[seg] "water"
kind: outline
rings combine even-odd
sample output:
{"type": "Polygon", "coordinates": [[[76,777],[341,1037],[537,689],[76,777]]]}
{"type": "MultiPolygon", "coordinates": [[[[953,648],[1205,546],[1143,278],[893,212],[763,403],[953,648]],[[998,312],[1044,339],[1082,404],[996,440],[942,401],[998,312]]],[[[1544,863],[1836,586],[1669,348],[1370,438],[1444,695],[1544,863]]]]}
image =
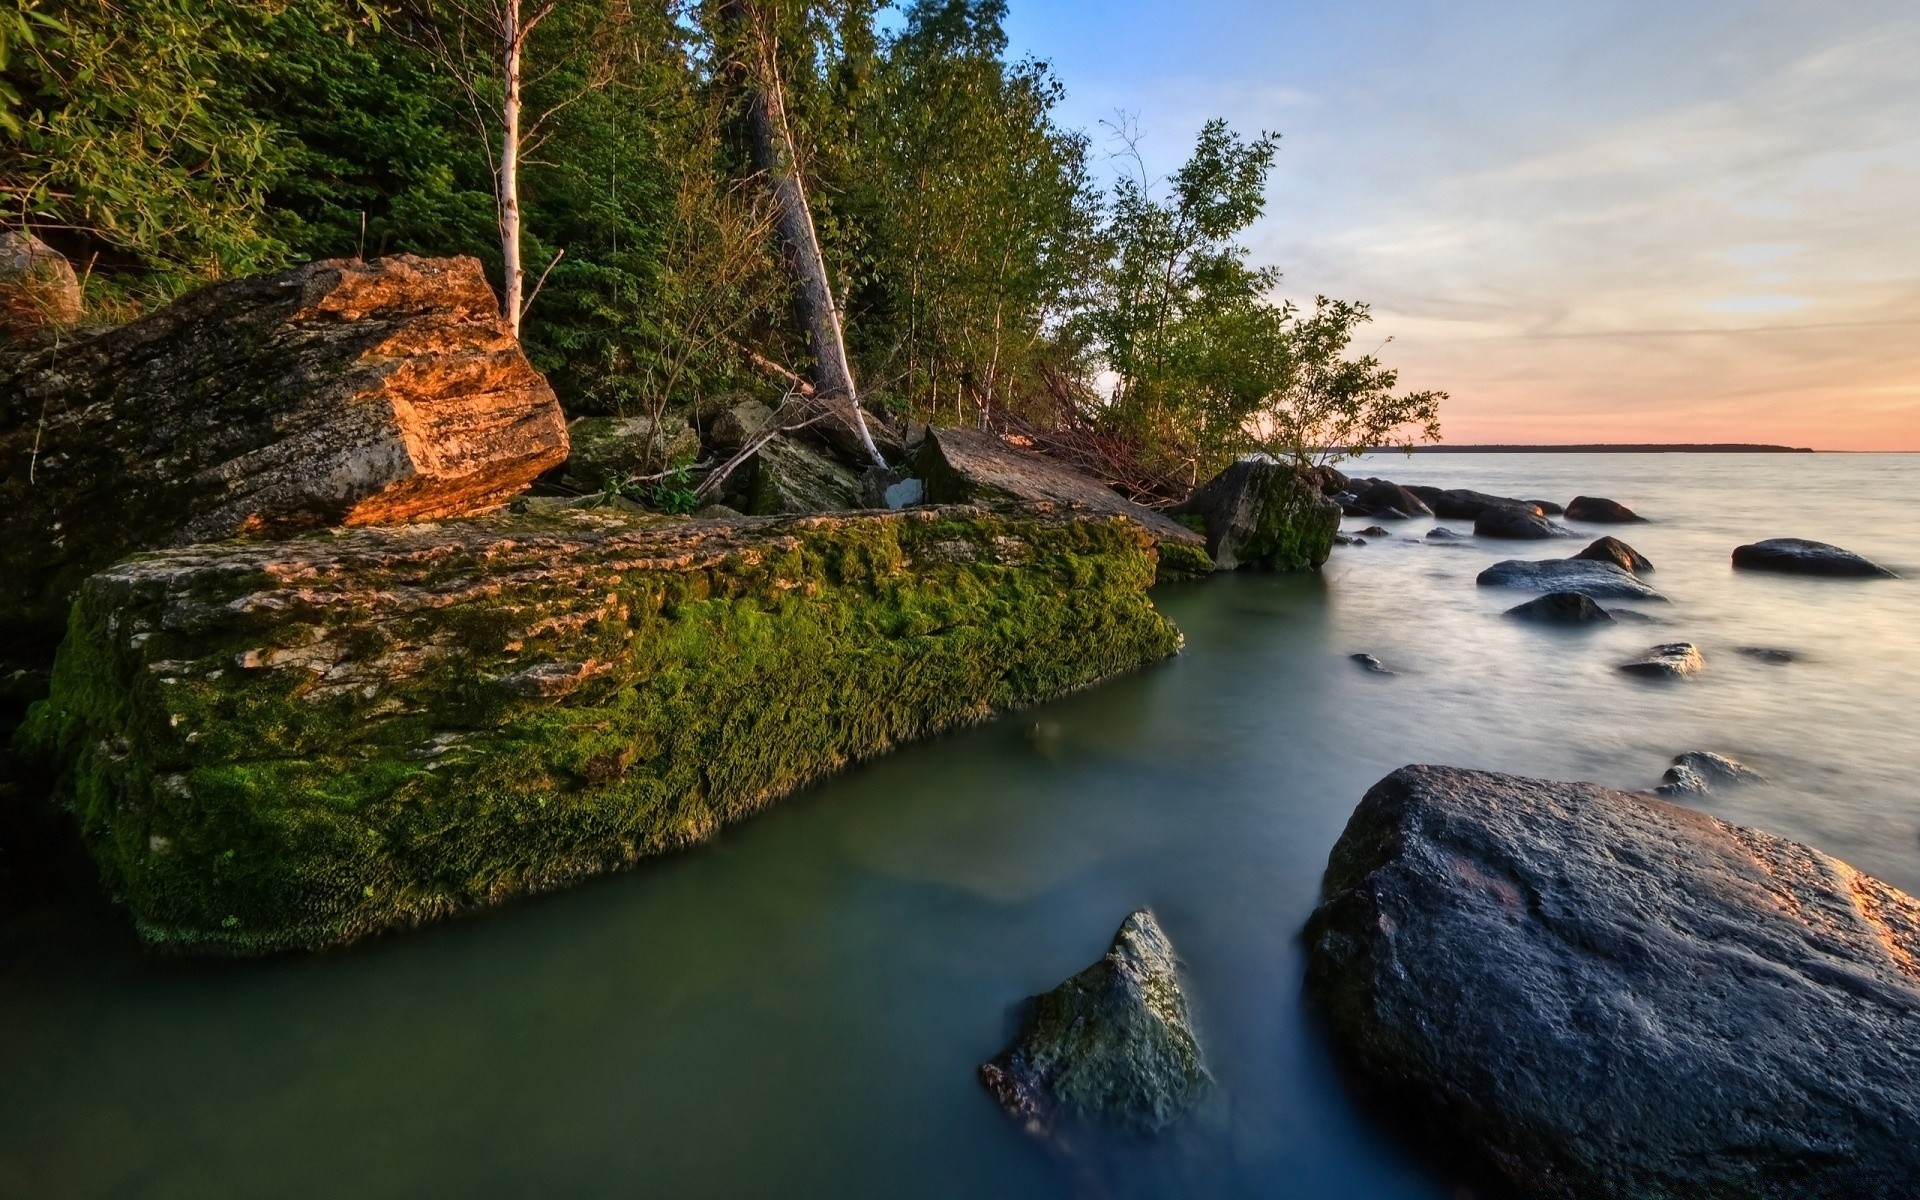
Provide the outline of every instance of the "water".
{"type": "Polygon", "coordinates": [[[1651,787],[1672,754],[1697,747],[1734,753],[1779,783],[1703,802],[1714,813],[1813,843],[1911,891],[1920,891],[1920,759],[1912,715],[1920,703],[1920,458],[1889,456],[1432,456],[1365,463],[1360,472],[1562,501],[1581,491],[1624,500],[1659,523],[1616,530],[1655,562],[1661,624],[1572,632],[1529,628],[1497,615],[1525,597],[1472,584],[1495,558],[1569,552],[1580,544],[1425,544],[1426,521],[1337,556],[1322,578],[1239,576],[1162,589],[1156,599],[1189,635],[1181,658],[1083,694],[891,756],[794,799],[699,850],[572,891],[344,952],[247,964],[195,964],[140,956],[111,913],[70,906],[12,915],[0,934],[0,1197],[63,1198],[781,1196],[1143,1196],[1448,1197],[1454,1182],[1423,1167],[1346,1094],[1300,1002],[1302,927],[1330,847],[1366,786],[1402,762],[1431,761],[1651,787]],[[1010,1005],[1094,960],[1126,911],[1151,904],[1179,949],[1222,1101],[1199,1130],[1159,1146],[1093,1145],[1078,1166],[1052,1160],[1000,1116],[973,1075],[1005,1042],[1010,1005]],[[1805,536],[1843,544],[1903,571],[1899,582],[1814,581],[1731,572],[1731,547],[1764,536],[1805,536]],[[1679,638],[1702,645],[1709,668],[1692,683],[1661,686],[1612,671],[1631,651],[1679,638]],[[1804,661],[1776,667],[1739,655],[1742,645],[1794,649],[1804,661]],[[1347,657],[1373,652],[1400,674],[1368,675],[1347,657]]]}

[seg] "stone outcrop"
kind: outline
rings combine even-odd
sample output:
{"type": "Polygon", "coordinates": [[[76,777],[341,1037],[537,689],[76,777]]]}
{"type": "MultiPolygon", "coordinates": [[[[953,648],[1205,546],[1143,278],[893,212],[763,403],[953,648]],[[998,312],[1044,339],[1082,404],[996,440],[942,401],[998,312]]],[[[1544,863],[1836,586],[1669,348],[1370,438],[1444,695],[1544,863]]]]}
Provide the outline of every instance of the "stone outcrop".
{"type": "Polygon", "coordinates": [[[1629,545],[1617,538],[1609,536],[1595,540],[1572,558],[1612,563],[1634,574],[1652,572],[1652,563],[1629,545]]]}
{"type": "Polygon", "coordinates": [[[80,280],[68,260],[33,234],[23,229],[0,230],[0,338],[27,338],[46,329],[72,325],[83,316],[83,298],[80,280]]]}
{"type": "Polygon", "coordinates": [[[1646,518],[1639,516],[1626,506],[1607,498],[1580,496],[1569,502],[1565,510],[1566,519],[1592,523],[1644,523],[1646,518]]]}
{"type": "MultiPolygon", "coordinates": [[[[1422,500],[1436,516],[1445,519],[1475,520],[1488,508],[1500,507],[1530,510],[1538,507],[1531,502],[1514,498],[1497,496],[1468,489],[1445,489],[1422,485],[1410,485],[1408,489],[1422,500]]],[[[1545,516],[1542,509],[1537,515],[1545,516]]]]}
{"type": "Polygon", "coordinates": [[[632,417],[581,417],[567,424],[570,448],[562,479],[569,488],[588,493],[601,491],[608,482],[630,476],[654,474],[698,459],[701,449],[700,438],[684,417],[663,415],[659,420],[644,415],[632,417]]]}
{"type": "Polygon", "coordinates": [[[1249,455],[1228,466],[1169,512],[1197,520],[1204,529],[1207,551],[1220,570],[1249,566],[1291,571],[1317,569],[1329,558],[1342,514],[1339,504],[1322,494],[1312,479],[1304,477],[1296,468],[1265,455],[1249,455]]]}
{"type": "Polygon", "coordinates": [[[1390,481],[1379,479],[1353,481],[1354,499],[1346,507],[1347,515],[1374,517],[1382,519],[1409,519],[1420,516],[1432,516],[1432,511],[1424,500],[1409,489],[1390,481]]]}
{"type": "Polygon", "coordinates": [[[1451,1156],[1466,1152],[1527,1197],[1912,1198],[1920,1164],[1920,901],[1815,850],[1642,794],[1419,765],[1398,770],[1367,793],[1330,856],[1321,905],[1308,924],[1308,986],[1348,1061],[1373,1090],[1415,1115],[1417,1128],[1451,1156]]]}
{"type": "Polygon", "coordinates": [[[1537,623],[1566,625],[1599,624],[1611,624],[1615,619],[1591,597],[1581,592],[1553,592],[1507,610],[1505,616],[1537,623]]]}
{"type": "Polygon", "coordinates": [[[1204,1101],[1212,1086],[1191,1021],[1172,946],[1150,911],[1142,909],[1126,918],[1104,957],[1053,990],[1027,1000],[1020,1033],[1012,1045],[980,1069],[981,1078],[1001,1106],[1036,1135],[1052,1134],[1061,1120],[1153,1134],[1180,1120],[1204,1101]]]}
{"type": "Polygon", "coordinates": [[[1480,586],[1501,586],[1546,592],[1579,592],[1595,598],[1616,598],[1666,600],[1664,596],[1615,563],[1581,558],[1543,560],[1504,560],[1485,569],[1475,579],[1480,586]]]}
{"type": "Polygon", "coordinates": [[[1154,545],[1137,524],[1113,518],[963,509],[793,519],[677,520],[579,510],[330,532],[282,541],[196,545],[136,556],[86,580],[46,699],[32,710],[18,740],[23,752],[64,772],[71,805],[105,882],[152,944],[233,955],[338,943],[549,887],[695,842],[805,783],[904,741],[1067,691],[1173,653],[1179,635],[1148,601],[1154,545]]]}
{"type": "Polygon", "coordinates": [[[1690,677],[1704,668],[1705,660],[1698,647],[1691,643],[1678,642],[1659,645],[1650,648],[1639,657],[1622,664],[1617,668],[1622,672],[1652,678],[1678,679],[1690,677]]]}
{"type": "Polygon", "coordinates": [[[1741,546],[1733,551],[1732,562],[1736,568],[1815,576],[1895,578],[1895,573],[1857,554],[1826,543],[1794,538],[1778,538],[1741,546]]]}
{"type": "Polygon", "coordinates": [[[554,394],[506,330],[477,260],[400,257],[364,262],[322,261],[283,275],[214,285],[131,324],[0,360],[0,557],[9,567],[0,583],[0,641],[51,643],[63,626],[70,597],[80,579],[134,550],[244,535],[278,535],[326,525],[360,525],[471,514],[502,504],[567,455],[566,428],[554,394]]]}

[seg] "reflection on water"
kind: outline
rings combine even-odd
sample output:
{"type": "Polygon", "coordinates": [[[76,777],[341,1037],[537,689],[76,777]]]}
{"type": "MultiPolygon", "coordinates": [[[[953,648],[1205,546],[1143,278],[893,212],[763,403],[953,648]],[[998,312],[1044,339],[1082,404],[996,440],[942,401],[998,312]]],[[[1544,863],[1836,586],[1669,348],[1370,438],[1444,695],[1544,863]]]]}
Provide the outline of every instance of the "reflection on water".
{"type": "Polygon", "coordinates": [[[1301,928],[1329,849],[1365,787],[1404,761],[1434,761],[1650,787],[1672,754],[1697,747],[1735,754],[1779,783],[1704,801],[1711,812],[1809,841],[1911,890],[1920,890],[1912,716],[1920,691],[1920,523],[1909,512],[1920,460],[1870,456],[1433,456],[1372,462],[1360,472],[1530,496],[1612,495],[1658,520],[1619,532],[1656,563],[1660,622],[1574,632],[1523,626],[1498,615],[1524,596],[1474,587],[1474,574],[1497,557],[1543,557],[1578,545],[1426,543],[1424,521],[1338,556],[1323,578],[1241,576],[1162,589],[1157,599],[1189,635],[1180,659],[1086,693],[895,755],[800,796],[703,849],[570,892],[339,954],[213,967],[139,957],[113,921],[91,912],[16,913],[0,930],[0,1196],[145,1198],[533,1196],[1054,1196],[1087,1183],[1027,1143],[991,1105],[972,1072],[1004,1043],[1010,1004],[1091,962],[1131,907],[1152,905],[1186,960],[1191,997],[1225,1101],[1209,1126],[1162,1145],[1097,1147],[1086,1170],[1113,1196],[1444,1197],[1450,1193],[1348,1101],[1299,1003],[1301,928]],[[1737,542],[1785,534],[1834,541],[1889,563],[1908,579],[1866,584],[1732,574],[1726,555],[1737,542]],[[1697,681],[1666,687],[1616,674],[1614,663],[1656,641],[1698,642],[1709,664],[1697,681]],[[1743,645],[1793,649],[1803,660],[1778,666],[1736,653],[1743,645]],[[1399,674],[1371,675],[1347,659],[1373,653],[1399,674]]]}

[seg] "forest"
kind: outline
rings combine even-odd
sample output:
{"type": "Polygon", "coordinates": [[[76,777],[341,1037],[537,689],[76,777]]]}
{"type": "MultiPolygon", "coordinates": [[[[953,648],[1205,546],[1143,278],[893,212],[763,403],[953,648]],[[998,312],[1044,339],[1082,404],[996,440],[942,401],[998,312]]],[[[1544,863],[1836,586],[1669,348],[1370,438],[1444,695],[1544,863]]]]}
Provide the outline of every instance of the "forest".
{"type": "Polygon", "coordinates": [[[9,226],[27,228],[63,253],[83,276],[90,319],[123,320],[201,284],[324,258],[406,254],[479,256],[500,290],[527,352],[573,415],[661,415],[736,390],[774,395],[818,374],[821,342],[796,315],[805,282],[781,226],[780,179],[802,180],[820,266],[860,401],[880,418],[990,428],[1076,461],[1140,500],[1175,499],[1230,460],[1256,450],[1314,461],[1369,447],[1437,440],[1441,392],[1402,392],[1363,301],[1322,297],[1305,308],[1278,299],[1279,270],[1252,263],[1242,235],[1262,214],[1281,139],[1208,122],[1179,170],[1156,180],[1121,129],[1072,130],[1057,119],[1063,86],[1044,62],[1010,55],[1005,0],[553,0],[24,0],[0,19],[0,182],[9,226]],[[760,97],[773,99],[780,153],[769,159],[760,97]]]}

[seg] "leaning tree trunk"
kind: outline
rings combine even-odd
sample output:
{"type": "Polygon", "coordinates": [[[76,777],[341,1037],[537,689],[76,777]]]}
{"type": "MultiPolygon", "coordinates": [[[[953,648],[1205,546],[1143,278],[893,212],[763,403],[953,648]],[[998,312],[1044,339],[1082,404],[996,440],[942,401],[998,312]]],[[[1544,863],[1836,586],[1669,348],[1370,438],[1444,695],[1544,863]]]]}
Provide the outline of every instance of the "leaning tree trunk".
{"type": "Polygon", "coordinates": [[[823,401],[845,401],[861,445],[876,466],[887,467],[868,430],[845,345],[841,315],[831,287],[799,167],[774,54],[774,34],[763,26],[758,9],[747,0],[731,0],[722,7],[723,17],[743,40],[739,79],[744,96],[756,167],[766,176],[775,204],[775,215],[788,266],[798,286],[797,304],[806,327],[813,356],[816,396],[823,401]]]}

